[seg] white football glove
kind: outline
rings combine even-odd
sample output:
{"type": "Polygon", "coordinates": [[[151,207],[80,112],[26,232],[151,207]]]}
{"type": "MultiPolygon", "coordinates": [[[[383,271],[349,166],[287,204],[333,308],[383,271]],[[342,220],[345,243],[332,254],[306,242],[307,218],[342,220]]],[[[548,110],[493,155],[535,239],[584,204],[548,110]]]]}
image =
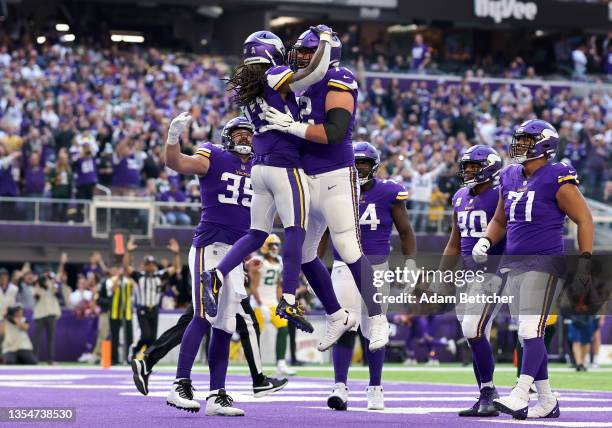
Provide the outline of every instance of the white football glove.
{"type": "Polygon", "coordinates": [[[188,112],[182,112],[172,120],[168,131],[167,144],[171,145],[178,144],[180,136],[186,128],[188,124],[191,120],[191,117],[188,112]]]}
{"type": "Polygon", "coordinates": [[[476,263],[482,263],[486,262],[488,257],[487,253],[491,246],[491,240],[486,237],[481,237],[474,246],[472,250],[472,255],[476,263]]]}
{"type": "Polygon", "coordinates": [[[260,132],[264,132],[270,130],[275,130],[295,135],[301,138],[305,138],[308,124],[295,121],[287,107],[285,107],[286,113],[281,112],[273,107],[269,106],[265,110],[265,120],[269,123],[261,128],[260,127],[260,132]]]}

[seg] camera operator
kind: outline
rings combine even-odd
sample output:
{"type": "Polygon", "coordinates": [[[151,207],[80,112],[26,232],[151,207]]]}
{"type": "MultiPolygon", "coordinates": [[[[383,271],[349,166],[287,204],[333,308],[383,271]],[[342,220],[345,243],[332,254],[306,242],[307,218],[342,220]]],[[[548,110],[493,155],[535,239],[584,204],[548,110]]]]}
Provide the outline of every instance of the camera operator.
{"type": "Polygon", "coordinates": [[[47,361],[49,364],[53,364],[54,354],[54,341],[56,324],[61,312],[58,296],[61,292],[62,284],[65,279],[64,267],[67,260],[67,256],[64,252],[61,256],[58,272],[56,274],[48,270],[39,278],[37,283],[34,287],[33,293],[36,301],[33,316],[35,325],[34,340],[36,354],[40,356],[40,340],[44,330],[46,335],[47,361]]]}
{"type": "Polygon", "coordinates": [[[3,358],[5,364],[37,364],[37,359],[33,351],[33,347],[28,334],[29,324],[26,322],[22,305],[16,304],[9,307],[6,314],[5,331],[4,338],[2,342],[3,358]]]}

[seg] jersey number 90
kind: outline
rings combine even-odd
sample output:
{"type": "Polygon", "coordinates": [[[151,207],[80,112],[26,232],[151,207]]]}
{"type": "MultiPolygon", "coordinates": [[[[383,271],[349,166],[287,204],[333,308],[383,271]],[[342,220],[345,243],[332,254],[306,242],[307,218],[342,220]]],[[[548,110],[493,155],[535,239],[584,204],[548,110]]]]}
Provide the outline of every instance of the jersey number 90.
{"type": "Polygon", "coordinates": [[[458,226],[459,226],[461,237],[470,237],[479,238],[484,236],[487,226],[487,213],[483,210],[476,210],[472,211],[462,211],[457,213],[458,226]]]}

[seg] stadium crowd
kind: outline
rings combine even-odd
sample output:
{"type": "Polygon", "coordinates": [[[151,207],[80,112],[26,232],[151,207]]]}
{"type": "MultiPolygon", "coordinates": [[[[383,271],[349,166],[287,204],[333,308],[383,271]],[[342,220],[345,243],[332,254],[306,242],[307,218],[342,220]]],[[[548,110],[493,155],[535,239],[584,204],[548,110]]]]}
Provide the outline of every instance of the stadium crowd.
{"type": "MultiPolygon", "coordinates": [[[[59,199],[91,199],[97,184],[110,189],[113,195],[139,195],[166,202],[197,202],[199,195],[198,182],[190,177],[181,177],[164,166],[162,145],[170,119],[178,112],[188,110],[194,119],[184,140],[183,150],[189,154],[200,140],[219,142],[223,123],[240,113],[232,104],[223,79],[232,71],[224,58],[176,53],[163,53],[155,49],[120,51],[115,45],[108,49],[97,49],[85,46],[49,45],[15,47],[4,43],[0,48],[0,196],[51,197],[59,199]]],[[[364,79],[365,65],[357,62],[356,69],[361,85],[357,122],[354,128],[355,140],[369,140],[380,150],[382,159],[381,175],[403,182],[410,189],[410,206],[422,214],[414,216],[416,231],[425,231],[430,223],[438,218],[458,185],[456,160],[463,150],[476,142],[495,146],[505,159],[513,128],[529,117],[536,116],[554,123],[563,139],[557,157],[572,162],[582,177],[586,196],[607,201],[612,200],[612,182],[609,176],[612,140],[612,93],[604,88],[580,95],[567,90],[554,92],[544,83],[533,92],[521,85],[470,85],[466,81],[456,84],[412,81],[364,79]]],[[[187,225],[197,223],[198,211],[180,207],[162,209],[162,220],[168,224],[187,225]]],[[[78,210],[66,202],[40,214],[44,220],[63,221],[78,217],[78,210]]],[[[32,213],[8,202],[4,203],[3,219],[32,218],[32,213]]]]}

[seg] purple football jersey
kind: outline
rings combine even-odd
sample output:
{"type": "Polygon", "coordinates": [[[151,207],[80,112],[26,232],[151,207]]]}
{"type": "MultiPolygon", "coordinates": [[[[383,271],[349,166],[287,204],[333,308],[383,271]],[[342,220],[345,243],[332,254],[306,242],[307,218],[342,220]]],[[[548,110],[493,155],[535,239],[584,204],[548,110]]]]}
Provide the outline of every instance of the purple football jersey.
{"type": "MultiPolygon", "coordinates": [[[[409,194],[403,186],[392,180],[383,180],[375,178],[373,186],[369,190],[360,192],[359,207],[359,220],[361,244],[364,253],[373,264],[380,264],[386,261],[390,253],[390,238],[393,227],[392,206],[397,203],[405,204],[409,194]]],[[[341,259],[334,249],[334,257],[338,260],[341,259]]]]}
{"type": "Polygon", "coordinates": [[[133,154],[120,159],[114,154],[113,157],[113,167],[112,186],[125,187],[138,187],[140,183],[140,165],[137,160],[135,155],[133,154]]]}
{"type": "Polygon", "coordinates": [[[210,167],[205,176],[199,177],[201,197],[201,218],[194,235],[193,242],[194,247],[203,247],[215,242],[233,244],[249,230],[251,198],[253,191],[251,185],[251,161],[243,163],[239,156],[216,146],[211,143],[205,143],[197,148],[196,154],[210,158],[210,167]]]}
{"type": "MultiPolygon", "coordinates": [[[[479,238],[484,236],[488,224],[493,217],[498,203],[500,185],[490,187],[483,192],[475,196],[471,194],[471,190],[467,187],[463,187],[457,191],[453,197],[452,202],[454,212],[457,217],[457,226],[461,236],[460,244],[461,250],[461,254],[471,256],[473,248],[479,238]]],[[[504,240],[503,240],[488,250],[488,255],[502,255],[504,248],[504,240]]]]}
{"type": "Polygon", "coordinates": [[[301,121],[313,124],[320,124],[325,122],[326,117],[325,102],[327,94],[330,90],[348,91],[353,95],[354,103],[352,118],[341,143],[332,145],[315,143],[306,141],[301,145],[301,163],[306,174],[311,175],[332,171],[337,169],[354,165],[354,157],[352,145],[352,131],[354,126],[358,91],[358,84],[352,72],[344,67],[335,67],[329,69],[323,79],[309,87],[299,98],[301,121]]]}
{"type": "Polygon", "coordinates": [[[91,157],[83,157],[76,160],[74,164],[74,169],[76,173],[76,185],[78,186],[90,184],[94,184],[98,182],[97,173],[95,163],[95,159],[91,157]]]}
{"type": "Polygon", "coordinates": [[[507,234],[506,255],[562,255],[564,250],[563,243],[563,227],[566,214],[560,210],[556,200],[556,193],[563,184],[579,184],[576,172],[573,168],[563,163],[551,163],[541,166],[530,178],[525,177],[522,165],[510,165],[501,172],[500,181],[507,224],[507,234]]]}
{"type": "Polygon", "coordinates": [[[243,109],[244,114],[255,128],[252,145],[255,153],[254,164],[262,163],[268,165],[279,167],[299,167],[299,147],[302,140],[292,135],[275,130],[260,132],[261,128],[269,123],[264,118],[263,111],[267,106],[271,106],[282,112],[286,112],[286,107],[295,120],[299,120],[299,109],[294,95],[290,92],[283,98],[278,90],[294,72],[286,65],[272,67],[266,71],[264,86],[264,96],[257,99],[255,103],[243,109]]]}

